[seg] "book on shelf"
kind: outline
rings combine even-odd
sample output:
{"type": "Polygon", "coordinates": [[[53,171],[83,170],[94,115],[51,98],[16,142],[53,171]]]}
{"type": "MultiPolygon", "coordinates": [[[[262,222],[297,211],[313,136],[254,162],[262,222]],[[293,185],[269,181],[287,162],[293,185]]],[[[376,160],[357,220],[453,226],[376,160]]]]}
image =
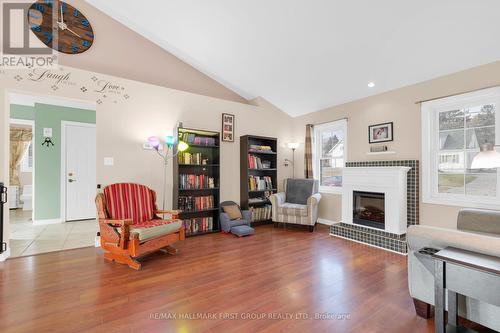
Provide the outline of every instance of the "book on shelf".
{"type": "Polygon", "coordinates": [[[201,136],[191,133],[183,132],[185,133],[179,133],[179,138],[183,141],[189,144],[201,145],[208,146],[215,146],[216,144],[216,138],[213,137],[201,136]]]}
{"type": "Polygon", "coordinates": [[[179,174],[179,185],[180,189],[196,189],[215,188],[216,186],[214,177],[210,177],[206,175],[186,174],[179,174]]]}
{"type": "Polygon", "coordinates": [[[201,153],[199,153],[181,152],[183,153],[179,153],[178,158],[178,162],[181,164],[200,165],[204,165],[208,164],[208,158],[204,157],[201,153]]]}
{"type": "Polygon", "coordinates": [[[248,160],[249,168],[252,169],[260,170],[265,169],[269,169],[271,166],[271,161],[266,160],[262,160],[262,159],[256,156],[249,154],[248,156],[248,160]]]}
{"type": "Polygon", "coordinates": [[[251,217],[251,222],[261,221],[266,220],[270,220],[272,217],[272,205],[266,205],[263,207],[250,207],[251,217]]]}
{"type": "Polygon", "coordinates": [[[262,152],[266,153],[273,152],[271,146],[267,145],[258,145],[253,144],[249,145],[249,151],[254,152],[262,152]]]}
{"type": "Polygon", "coordinates": [[[197,233],[202,232],[213,231],[213,217],[203,217],[199,218],[187,219],[183,220],[183,224],[185,229],[185,234],[188,235],[197,233]]]}
{"type": "Polygon", "coordinates": [[[214,196],[210,195],[211,196],[178,196],[178,208],[184,212],[195,211],[205,210],[209,209],[214,208],[214,196]]]}
{"type": "Polygon", "coordinates": [[[261,190],[271,190],[273,189],[272,178],[269,176],[249,176],[249,189],[250,191],[261,190]]]}

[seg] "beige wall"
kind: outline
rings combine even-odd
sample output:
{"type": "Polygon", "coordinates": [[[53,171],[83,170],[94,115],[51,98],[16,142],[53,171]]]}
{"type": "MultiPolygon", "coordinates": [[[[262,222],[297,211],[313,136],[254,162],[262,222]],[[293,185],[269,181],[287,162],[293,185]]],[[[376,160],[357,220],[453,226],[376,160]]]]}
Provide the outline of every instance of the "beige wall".
{"type": "MultiPolygon", "coordinates": [[[[99,99],[104,102],[96,106],[97,122],[97,183],[106,184],[122,181],[144,183],[159,192],[159,202],[161,202],[162,174],[162,162],[154,152],[141,149],[143,144],[150,135],[164,136],[172,133],[174,127],[181,120],[186,127],[199,128],[220,131],[222,112],[235,114],[235,143],[221,143],[221,200],[230,200],[239,201],[239,136],[249,134],[277,137],[279,144],[278,174],[280,187],[284,178],[290,175],[292,169],[283,167],[284,159],[292,157],[285,145],[292,140],[292,118],[260,99],[254,100],[251,105],[214,98],[94,73],[68,67],[64,67],[59,73],[63,75],[69,73],[70,79],[55,92],[51,88],[53,82],[47,79],[41,82],[29,81],[27,72],[18,72],[24,79],[19,82],[14,79],[15,72],[0,74],[0,125],[2,138],[0,146],[0,181],[8,182],[8,132],[9,120],[8,91],[63,98],[68,100],[94,103],[99,99]],[[119,89],[120,95],[114,95],[109,91],[106,98],[95,92],[97,83],[89,79],[94,75],[117,86],[124,87],[119,89]],[[114,157],[114,166],[103,166],[103,157],[114,157]],[[82,85],[87,88],[87,93],[81,90],[82,85]],[[131,97],[125,99],[125,94],[131,97]]],[[[172,185],[172,170],[169,166],[168,175],[167,203],[171,204],[172,185]]],[[[8,235],[8,214],[6,214],[5,235],[8,235]]]]}
{"type": "MultiPolygon", "coordinates": [[[[313,124],[348,117],[348,161],[361,161],[393,159],[416,159],[421,160],[421,130],[420,107],[414,102],[494,85],[500,85],[500,61],[490,64],[432,80],[352,102],[305,115],[294,119],[295,132],[297,141],[304,142],[305,124],[313,124]],[[368,141],[368,125],[390,121],[394,122],[394,142],[388,144],[390,150],[396,151],[396,155],[384,155],[372,156],[366,155],[370,148],[368,141]]],[[[420,212],[420,223],[451,228],[456,228],[456,218],[459,207],[455,207],[426,204],[421,203],[420,212]]],[[[328,220],[339,221],[341,217],[341,199],[339,195],[325,193],[320,204],[320,217],[328,220]]],[[[298,153],[299,159],[297,166],[301,175],[303,174],[303,144],[298,153]]]]}
{"type": "MultiPolygon", "coordinates": [[[[177,122],[181,121],[185,127],[220,131],[222,112],[236,115],[234,143],[221,142],[221,175],[220,184],[222,201],[227,200],[239,201],[239,136],[249,134],[277,137],[280,145],[278,176],[281,181],[290,171],[281,166],[290,153],[283,147],[284,143],[291,141],[293,133],[288,129],[292,128],[292,118],[279,111],[270,108],[246,105],[154,86],[135,84],[134,92],[139,98],[131,98],[126,106],[110,106],[105,109],[97,108],[97,125],[98,155],[98,181],[106,184],[121,181],[135,181],[149,185],[159,191],[162,177],[162,163],[154,153],[143,150],[139,147],[149,135],[163,136],[171,133],[177,122]],[[102,166],[103,157],[114,157],[115,167],[102,166]]],[[[167,202],[171,202],[171,190],[169,190],[167,202]]],[[[172,178],[169,167],[169,183],[172,178]]]]}
{"type": "Polygon", "coordinates": [[[83,0],[69,0],[68,2],[80,10],[90,21],[94,30],[95,40],[91,48],[85,53],[78,55],[59,54],[59,63],[63,65],[130,79],[194,93],[209,96],[225,99],[242,103],[246,103],[245,99],[216,81],[212,79],[127,27],[108,16],[83,0]]]}

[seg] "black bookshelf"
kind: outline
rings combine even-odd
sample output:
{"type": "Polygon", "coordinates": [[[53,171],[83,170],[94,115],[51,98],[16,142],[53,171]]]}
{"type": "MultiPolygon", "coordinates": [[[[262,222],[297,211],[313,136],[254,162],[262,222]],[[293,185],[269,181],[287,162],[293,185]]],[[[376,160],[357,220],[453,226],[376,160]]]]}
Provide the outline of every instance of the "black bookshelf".
{"type": "MultiPolygon", "coordinates": [[[[277,148],[278,146],[276,138],[250,135],[240,136],[240,204],[242,209],[248,209],[252,210],[261,209],[266,207],[270,207],[271,203],[268,198],[272,194],[277,192],[277,148]],[[250,188],[250,177],[270,177],[271,184],[267,183],[265,188],[250,188]],[[271,148],[270,150],[257,150],[253,148],[255,146],[267,146],[271,148]],[[260,159],[261,164],[255,164],[255,158],[251,164],[249,156],[260,159]]],[[[273,221],[269,218],[252,221],[252,225],[270,224],[273,221]]]]}
{"type": "MultiPolygon", "coordinates": [[[[220,136],[219,132],[197,129],[179,127],[176,129],[178,139],[188,143],[189,148],[174,158],[173,165],[173,208],[182,210],[179,217],[186,228],[186,237],[189,237],[208,234],[220,231],[220,210],[219,206],[220,200],[220,191],[219,187],[220,177],[220,136]],[[213,207],[179,207],[179,198],[185,201],[189,201],[187,197],[195,198],[200,197],[208,197],[213,196],[213,207]],[[192,175],[191,180],[198,175],[198,180],[213,178],[213,187],[205,186],[195,186],[198,188],[185,188],[188,181],[186,181],[187,177],[182,175],[192,175]],[[201,156],[201,159],[186,162],[183,158],[185,153],[201,156]],[[202,218],[212,218],[212,229],[204,228],[201,221],[202,218]],[[195,142],[196,138],[209,138],[210,142],[195,142]],[[194,220],[198,222],[191,222],[194,220]]],[[[205,221],[205,227],[209,224],[205,221]]]]}

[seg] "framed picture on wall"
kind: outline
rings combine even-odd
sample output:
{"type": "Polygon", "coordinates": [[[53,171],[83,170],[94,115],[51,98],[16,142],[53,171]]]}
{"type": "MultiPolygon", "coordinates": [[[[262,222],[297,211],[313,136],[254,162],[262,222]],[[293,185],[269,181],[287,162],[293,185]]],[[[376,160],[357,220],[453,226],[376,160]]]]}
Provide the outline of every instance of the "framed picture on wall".
{"type": "Polygon", "coordinates": [[[377,143],[393,141],[394,137],[393,128],[393,122],[387,122],[389,123],[385,123],[373,125],[369,126],[369,142],[370,144],[375,143],[377,143]]]}
{"type": "Polygon", "coordinates": [[[222,116],[222,141],[230,142],[234,142],[234,132],[235,120],[235,116],[231,114],[223,113],[222,116]]]}

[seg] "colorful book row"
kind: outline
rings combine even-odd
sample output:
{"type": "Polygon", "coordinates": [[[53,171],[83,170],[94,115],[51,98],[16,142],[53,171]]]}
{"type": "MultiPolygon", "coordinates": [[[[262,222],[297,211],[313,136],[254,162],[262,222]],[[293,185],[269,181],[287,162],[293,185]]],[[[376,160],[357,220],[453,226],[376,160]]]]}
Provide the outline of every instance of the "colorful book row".
{"type": "Polygon", "coordinates": [[[257,221],[270,220],[272,217],[272,206],[270,205],[266,205],[263,207],[252,207],[250,208],[251,216],[251,221],[253,222],[257,221]]]}
{"type": "Polygon", "coordinates": [[[210,177],[206,175],[186,174],[179,174],[179,185],[180,189],[194,189],[215,188],[216,186],[214,177],[210,177]]]}
{"type": "Polygon", "coordinates": [[[180,153],[178,156],[178,161],[181,165],[182,164],[203,165],[208,164],[208,158],[204,158],[201,153],[195,153],[183,152],[185,153],[180,153]]]}
{"type": "Polygon", "coordinates": [[[273,187],[272,180],[270,176],[250,176],[249,179],[249,187],[250,191],[261,190],[269,190],[273,189],[273,187]]]}
{"type": "Polygon", "coordinates": [[[269,169],[271,166],[271,162],[266,160],[262,160],[258,157],[253,155],[248,155],[248,160],[249,168],[252,169],[269,169]]]}
{"type": "Polygon", "coordinates": [[[189,219],[183,220],[183,224],[185,229],[185,234],[188,235],[197,233],[202,232],[212,231],[213,229],[213,217],[205,217],[201,218],[189,219]]]}
{"type": "Polygon", "coordinates": [[[179,133],[179,138],[183,141],[192,144],[198,145],[215,146],[216,144],[216,138],[212,137],[210,137],[198,136],[193,133],[179,133]]]}
{"type": "Polygon", "coordinates": [[[179,196],[178,201],[178,209],[179,209],[185,212],[194,211],[204,210],[214,208],[214,196],[179,196]]]}

